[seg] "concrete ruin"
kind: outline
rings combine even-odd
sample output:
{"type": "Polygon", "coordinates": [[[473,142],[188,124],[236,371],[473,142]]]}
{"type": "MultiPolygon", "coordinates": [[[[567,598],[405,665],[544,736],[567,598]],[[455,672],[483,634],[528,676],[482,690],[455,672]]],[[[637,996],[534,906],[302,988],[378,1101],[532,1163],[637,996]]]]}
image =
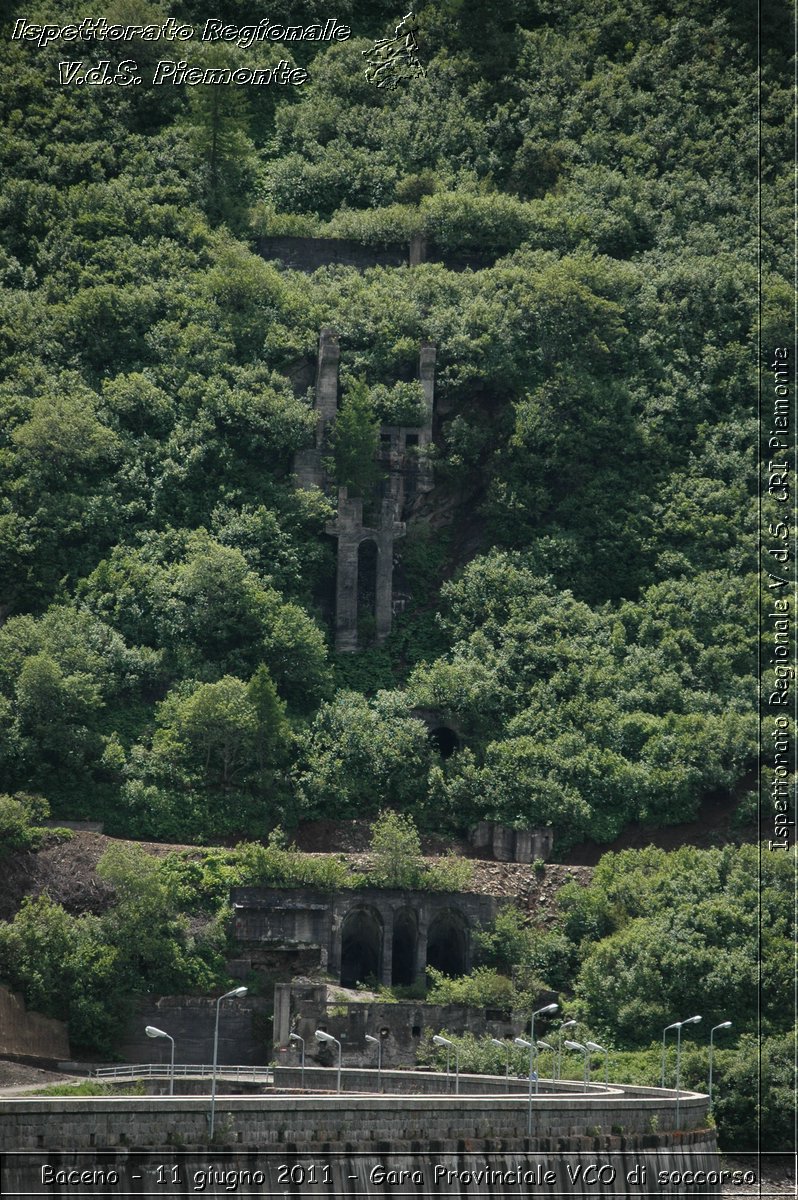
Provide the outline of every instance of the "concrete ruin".
{"type": "Polygon", "coordinates": [[[478,858],[492,858],[497,861],[529,864],[538,859],[545,861],[549,859],[553,846],[554,835],[552,827],[544,827],[525,829],[516,829],[489,821],[482,821],[477,824],[469,835],[469,842],[478,858]]]}
{"type": "MultiPolygon", "coordinates": [[[[430,1036],[443,1030],[458,1037],[468,1033],[476,1037],[491,1036],[510,1040],[528,1029],[528,1014],[465,1005],[428,1003],[421,1000],[385,1000],[374,994],[356,994],[325,984],[293,982],[276,984],[274,995],[274,1039],[277,1065],[290,1066],[296,1062],[297,1043],[288,1041],[291,1033],[304,1038],[308,1063],[330,1064],[330,1046],[314,1041],[314,1030],[322,1029],[338,1039],[342,1047],[342,1063],[351,1066],[370,1066],[376,1061],[376,1049],[366,1038],[377,1038],[382,1046],[381,1061],[384,1066],[411,1066],[416,1064],[418,1049],[430,1036]]],[[[549,1003],[555,993],[541,993],[540,1004],[549,1003]]]]}
{"type": "Polygon", "coordinates": [[[429,965],[453,977],[467,973],[472,965],[474,930],[492,923],[501,902],[498,898],[473,894],[420,892],[395,889],[364,889],[332,893],[309,889],[241,887],[231,890],[239,962],[244,958],[252,971],[273,970],[282,958],[291,975],[296,951],[304,952],[304,970],[325,972],[346,987],[371,980],[379,984],[412,986],[423,981],[429,965]]]}
{"type": "MultiPolygon", "coordinates": [[[[433,488],[433,475],[425,454],[432,441],[436,348],[426,341],[420,346],[418,374],[424,397],[424,419],[419,426],[381,426],[378,459],[385,473],[367,504],[373,515],[365,521],[363,497],[349,497],[346,487],[337,488],[337,515],[325,531],[337,540],[335,616],[335,649],[340,652],[355,652],[359,647],[359,621],[363,616],[373,621],[375,641],[381,644],[391,631],[393,615],[403,607],[404,599],[394,593],[394,543],[406,534],[406,519],[418,498],[433,488]]],[[[334,330],[325,327],[320,334],[313,408],[317,417],[314,445],[296,454],[294,468],[298,487],[306,489],[316,487],[330,493],[335,489],[324,464],[338,410],[339,339],[334,330]]]]}

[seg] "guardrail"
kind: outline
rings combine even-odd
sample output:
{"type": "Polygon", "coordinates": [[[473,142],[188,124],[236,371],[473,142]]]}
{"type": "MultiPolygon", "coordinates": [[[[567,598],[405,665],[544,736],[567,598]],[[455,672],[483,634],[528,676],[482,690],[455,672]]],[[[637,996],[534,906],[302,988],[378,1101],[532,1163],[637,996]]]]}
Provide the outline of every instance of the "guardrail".
{"type": "MultiPolygon", "coordinates": [[[[92,1076],[99,1079],[169,1077],[173,1072],[169,1064],[148,1064],[120,1064],[94,1068],[92,1076]]],[[[231,1065],[223,1064],[216,1067],[217,1078],[261,1080],[269,1083],[273,1082],[273,1069],[267,1066],[231,1065]]],[[[195,1077],[212,1076],[213,1066],[202,1064],[174,1064],[174,1077],[195,1077]]]]}

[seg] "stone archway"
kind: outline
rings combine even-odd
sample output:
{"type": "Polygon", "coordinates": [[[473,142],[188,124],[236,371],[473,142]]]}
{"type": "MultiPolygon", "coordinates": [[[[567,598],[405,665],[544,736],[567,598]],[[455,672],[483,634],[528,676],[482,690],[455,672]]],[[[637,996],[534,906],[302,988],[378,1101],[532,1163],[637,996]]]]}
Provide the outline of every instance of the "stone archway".
{"type": "Polygon", "coordinates": [[[427,966],[431,966],[449,976],[461,976],[468,971],[468,935],[466,923],[461,913],[453,909],[443,909],[434,916],[430,923],[427,940],[427,966]]]}
{"type": "Polygon", "coordinates": [[[341,934],[341,964],[340,981],[342,986],[351,987],[371,979],[377,982],[381,980],[383,935],[382,924],[378,915],[367,908],[358,908],[349,912],[343,922],[341,934]]]}

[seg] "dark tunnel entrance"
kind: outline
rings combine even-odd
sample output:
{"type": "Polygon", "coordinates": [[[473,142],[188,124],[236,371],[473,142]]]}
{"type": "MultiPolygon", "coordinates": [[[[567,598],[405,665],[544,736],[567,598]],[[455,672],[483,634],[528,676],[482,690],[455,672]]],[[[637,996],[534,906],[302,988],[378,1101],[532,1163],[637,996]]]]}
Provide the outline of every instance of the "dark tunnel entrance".
{"type": "Polygon", "coordinates": [[[440,726],[431,730],[428,735],[429,741],[443,758],[449,758],[459,749],[460,743],[458,736],[451,728],[444,726],[440,726]]]}
{"type": "Polygon", "coordinates": [[[417,936],[416,920],[412,912],[406,911],[397,914],[394,923],[392,961],[392,985],[411,986],[415,980],[417,936]]]}
{"type": "Polygon", "coordinates": [[[371,980],[379,983],[381,976],[382,929],[378,920],[370,911],[358,910],[346,916],[342,929],[341,956],[341,985],[352,988],[359,982],[371,980]]]}
{"type": "Polygon", "coordinates": [[[449,976],[461,976],[467,971],[467,941],[464,921],[458,913],[451,911],[445,911],[438,914],[430,925],[427,948],[427,964],[449,976]]]}

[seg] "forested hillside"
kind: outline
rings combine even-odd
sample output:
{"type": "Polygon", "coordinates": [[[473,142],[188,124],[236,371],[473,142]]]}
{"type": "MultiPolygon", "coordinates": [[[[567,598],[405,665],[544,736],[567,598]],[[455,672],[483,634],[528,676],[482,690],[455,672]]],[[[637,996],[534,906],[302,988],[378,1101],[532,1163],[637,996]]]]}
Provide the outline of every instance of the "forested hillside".
{"type": "MultiPolygon", "coordinates": [[[[302,88],[59,86],[57,67],[66,47],[3,39],[0,447],[0,748],[4,791],[42,796],[60,817],[102,819],[108,832],[179,841],[260,836],[305,817],[371,815],[388,804],[437,832],[461,832],[479,818],[554,826],[560,850],[587,836],[610,842],[631,819],[665,823],[688,819],[708,792],[739,798],[756,757],[754,490],[756,270],[756,14],[740,4],[591,0],[419,3],[419,46],[427,75],[381,91],[365,80],[363,52],[399,18],[390,4],[344,1],[335,13],[354,33],[337,44],[190,45],[191,62],[258,64],[289,58],[309,71],[302,88]],[[320,600],[335,578],[332,546],[323,534],[336,497],[295,489],[292,456],[312,439],[311,398],[294,384],[324,325],[340,333],[344,406],[363,379],[360,413],[368,434],[397,381],[412,379],[420,339],[438,346],[437,391],[447,415],[436,431],[435,490],[398,549],[413,599],[385,645],[336,657],[320,600]],[[435,262],[408,269],[325,267],[307,277],[256,255],[256,236],[292,232],[384,243],[422,231],[443,248],[489,251],[494,267],[456,273],[435,262]],[[415,712],[432,708],[463,731],[460,751],[443,760],[415,712]]],[[[764,38],[763,212],[778,210],[780,141],[790,107],[786,73],[775,39],[764,38]]],[[[206,18],[195,3],[120,1],[103,11],[120,23],[206,18]]],[[[788,318],[790,291],[765,219],[765,270],[771,328],[788,318]]],[[[11,9],[31,20],[78,20],[84,10],[66,1],[11,9]]],[[[173,45],[136,46],[145,77],[173,45]]],[[[310,6],[273,4],[270,19],[312,20],[310,6]]],[[[252,16],[232,0],[212,13],[240,25],[252,16]]],[[[83,56],[118,56],[116,47],[90,43],[83,56]]]]}

